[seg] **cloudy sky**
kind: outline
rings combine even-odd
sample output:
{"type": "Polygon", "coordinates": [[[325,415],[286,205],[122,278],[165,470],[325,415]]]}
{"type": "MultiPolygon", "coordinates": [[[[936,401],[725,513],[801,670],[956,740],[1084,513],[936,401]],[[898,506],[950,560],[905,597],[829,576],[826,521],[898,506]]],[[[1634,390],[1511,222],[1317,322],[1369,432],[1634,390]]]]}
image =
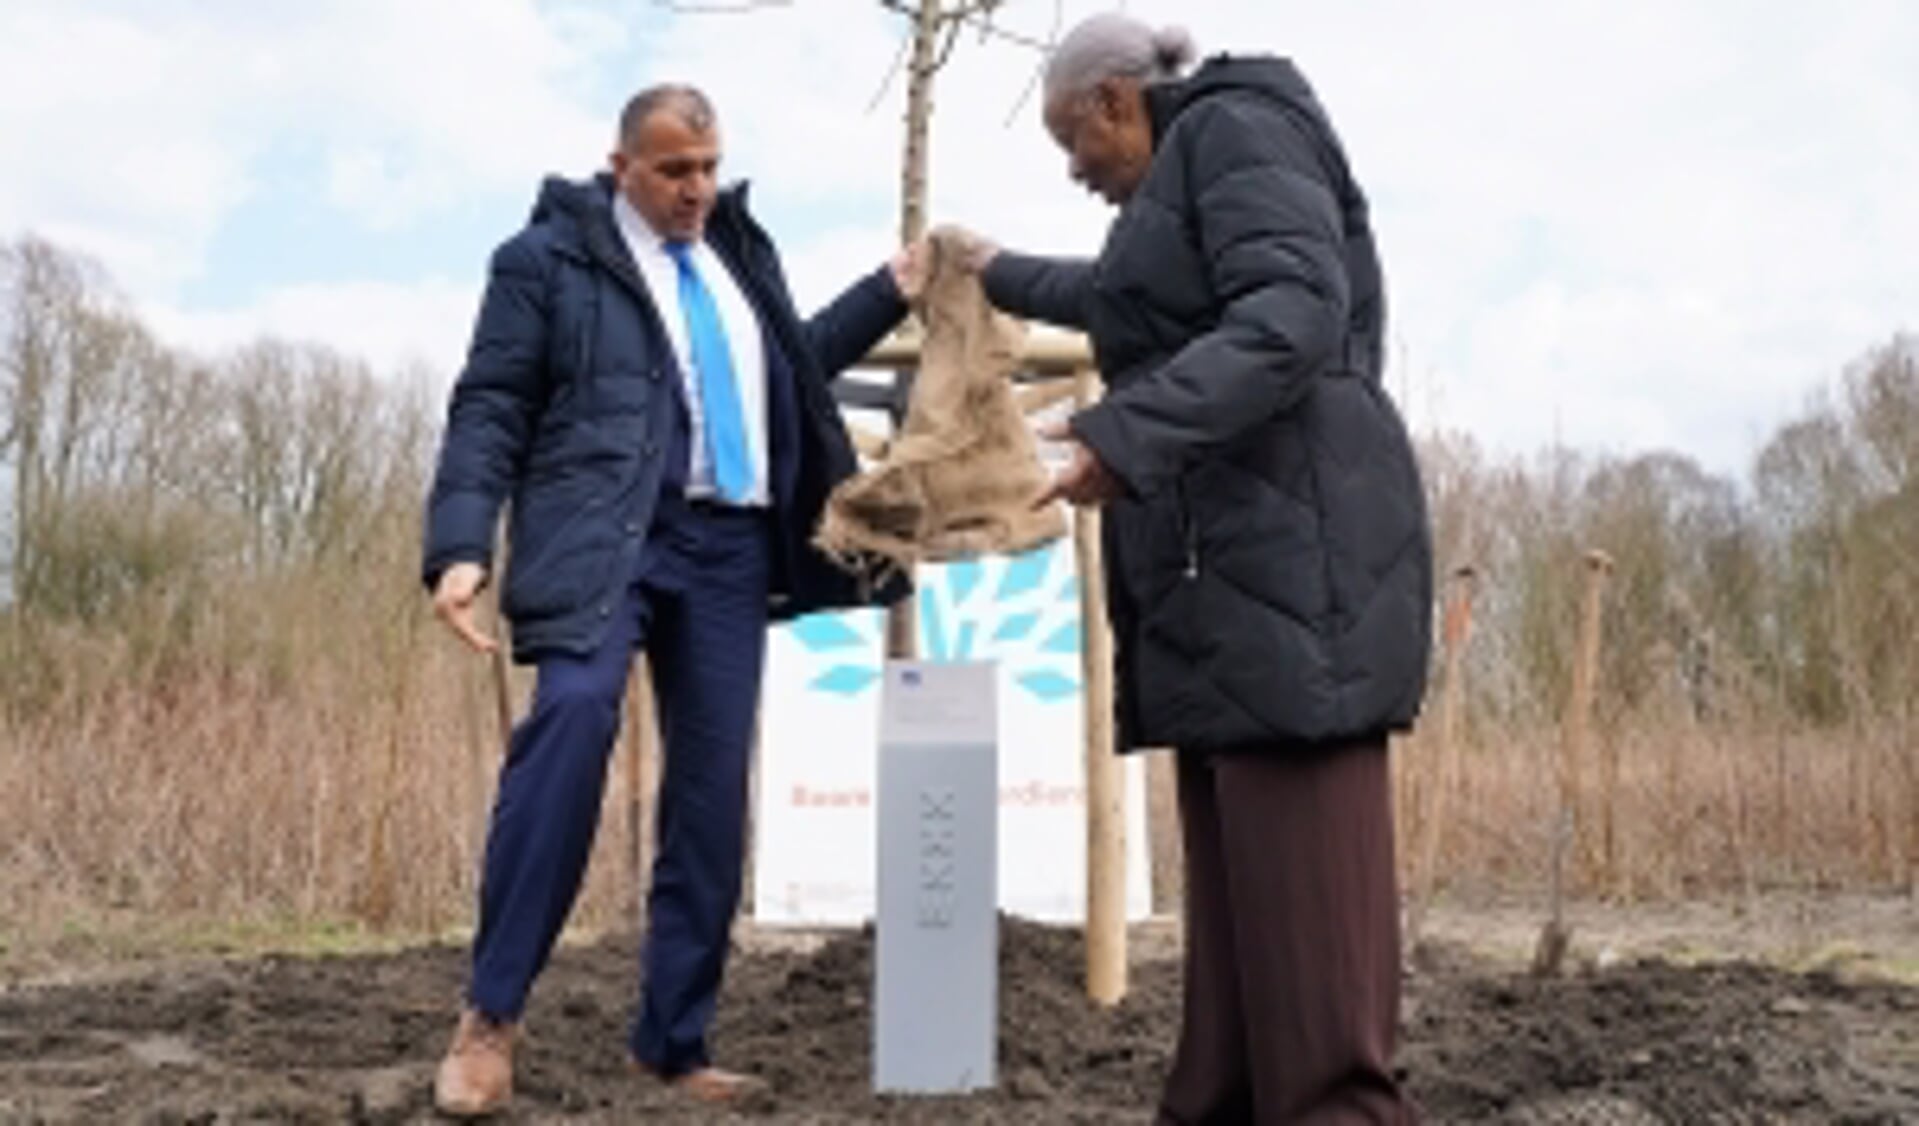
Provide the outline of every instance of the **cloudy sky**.
{"type": "MultiPolygon", "coordinates": [[[[1919,326],[1919,7],[1908,0],[1552,0],[1131,0],[1133,14],[1189,25],[1204,49],[1290,54],[1319,86],[1374,202],[1393,302],[1393,384],[1417,425],[1461,428],[1510,453],[1558,442],[1614,452],[1669,446],[1736,473],[1769,430],[1866,349],[1919,326]]],[[[654,0],[7,0],[0,24],[0,238],[33,232],[96,257],[168,340],[213,352],[265,332],[320,340],[389,368],[421,360],[451,376],[460,361],[488,251],[521,222],[542,174],[586,174],[602,164],[619,104],[638,85],[671,77],[706,85],[721,107],[731,174],[752,179],[761,215],[781,241],[803,302],[817,301],[888,252],[896,224],[902,88],[881,89],[906,29],[875,0],[797,0],[749,15],[678,14],[654,0]]],[[[1071,185],[1022,94],[1038,60],[1031,48],[967,36],[938,82],[932,211],[1029,250],[1093,249],[1110,213],[1071,185]]],[[[1001,22],[1024,37],[1046,37],[1056,0],[1007,0],[1001,22]]],[[[1110,2],[1062,0],[1066,23],[1110,2]]]]}

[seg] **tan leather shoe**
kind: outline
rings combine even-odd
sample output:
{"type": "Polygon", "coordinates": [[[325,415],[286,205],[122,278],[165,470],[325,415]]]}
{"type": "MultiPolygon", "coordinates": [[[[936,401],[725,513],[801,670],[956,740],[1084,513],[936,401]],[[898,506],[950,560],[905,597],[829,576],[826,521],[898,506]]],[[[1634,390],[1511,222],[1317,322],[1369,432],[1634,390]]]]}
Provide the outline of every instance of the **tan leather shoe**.
{"type": "Polygon", "coordinates": [[[767,1093],[771,1090],[765,1081],[753,1076],[732,1072],[710,1066],[698,1068],[672,1076],[663,1076],[647,1065],[636,1061],[637,1068],[662,1082],[676,1092],[696,1101],[712,1105],[737,1104],[767,1093]]]}
{"type": "Polygon", "coordinates": [[[451,1045],[438,1070],[435,1086],[435,1105],[440,1112],[454,1117],[469,1118],[491,1114],[503,1108],[512,1096],[512,1052],[517,1029],[511,1022],[495,1022],[470,1008],[463,1012],[451,1045]]]}

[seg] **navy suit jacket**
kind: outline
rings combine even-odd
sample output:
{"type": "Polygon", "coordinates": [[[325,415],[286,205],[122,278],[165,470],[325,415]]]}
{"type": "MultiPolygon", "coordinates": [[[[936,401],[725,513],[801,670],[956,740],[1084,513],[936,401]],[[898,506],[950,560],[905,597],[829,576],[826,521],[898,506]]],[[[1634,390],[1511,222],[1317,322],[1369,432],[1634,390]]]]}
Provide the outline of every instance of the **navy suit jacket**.
{"type": "MultiPolygon", "coordinates": [[[[430,588],[453,562],[474,561],[493,569],[494,532],[502,505],[509,506],[509,554],[502,592],[516,659],[528,662],[553,652],[585,655],[597,647],[642,545],[661,492],[682,487],[688,437],[680,377],[662,322],[612,218],[613,180],[604,174],[584,183],[548,178],[527,226],[497,250],[466,363],[452,391],[440,456],[427,506],[422,577],[430,588]]],[[[766,340],[769,477],[777,528],[769,617],[776,620],[811,611],[891,599],[905,590],[903,583],[871,592],[820,554],[810,541],[828,493],[858,465],[827,384],[900,322],[906,306],[886,269],[865,276],[812,318],[802,320],[795,308],[773,243],[748,212],[744,186],[723,191],[708,222],[707,241],[727,264],[757,313],[766,340]]]]}

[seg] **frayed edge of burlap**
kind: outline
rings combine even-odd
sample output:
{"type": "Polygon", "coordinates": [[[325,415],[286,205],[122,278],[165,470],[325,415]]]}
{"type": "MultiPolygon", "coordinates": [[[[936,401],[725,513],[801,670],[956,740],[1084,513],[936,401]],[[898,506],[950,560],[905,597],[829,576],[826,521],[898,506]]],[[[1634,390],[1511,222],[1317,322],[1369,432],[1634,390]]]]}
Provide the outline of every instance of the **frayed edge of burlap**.
{"type": "Polygon", "coordinates": [[[1057,513],[1025,521],[999,520],[992,527],[978,526],[935,533],[922,538],[906,538],[877,532],[865,522],[847,515],[840,506],[829,505],[813,538],[814,546],[836,565],[859,580],[863,598],[900,575],[910,579],[921,564],[954,562],[992,555],[1019,555],[1062,540],[1067,533],[1065,518],[1057,513]]]}
{"type": "Polygon", "coordinates": [[[910,579],[921,559],[921,553],[915,541],[876,532],[867,524],[846,514],[842,506],[829,500],[813,538],[813,545],[833,564],[854,577],[860,584],[862,598],[870,599],[875,592],[900,575],[910,579]]]}

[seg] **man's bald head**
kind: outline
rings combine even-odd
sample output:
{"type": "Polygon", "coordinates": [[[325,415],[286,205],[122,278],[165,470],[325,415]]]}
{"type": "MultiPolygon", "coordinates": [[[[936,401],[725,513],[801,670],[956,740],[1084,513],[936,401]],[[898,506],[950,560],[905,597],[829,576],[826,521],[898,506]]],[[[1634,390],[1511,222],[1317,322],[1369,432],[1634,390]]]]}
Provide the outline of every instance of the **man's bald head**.
{"type": "Polygon", "coordinates": [[[632,206],[661,237],[677,241],[698,241],[716,200],[721,149],[719,133],[711,102],[697,88],[669,83],[648,88],[631,98],[621,115],[619,139],[609,161],[620,189],[632,206]]]}
{"type": "Polygon", "coordinates": [[[618,139],[620,148],[632,151],[638,143],[644,126],[650,118],[659,113],[672,113],[692,132],[705,133],[713,131],[717,124],[715,111],[708,97],[695,86],[665,82],[642,90],[629,99],[620,116],[618,139]]]}

